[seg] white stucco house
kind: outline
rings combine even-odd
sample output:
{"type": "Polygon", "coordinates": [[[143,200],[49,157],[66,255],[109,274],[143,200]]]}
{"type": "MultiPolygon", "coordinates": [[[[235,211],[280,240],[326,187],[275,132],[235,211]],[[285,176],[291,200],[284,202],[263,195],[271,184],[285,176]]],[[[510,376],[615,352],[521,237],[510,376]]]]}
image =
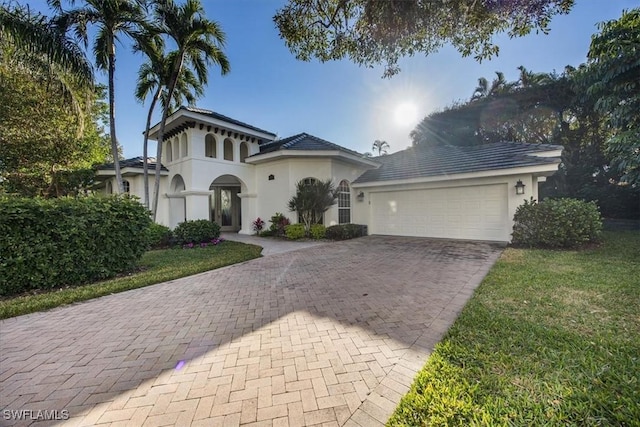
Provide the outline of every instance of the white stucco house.
{"type": "MultiPolygon", "coordinates": [[[[251,234],[253,221],[259,217],[266,221],[276,212],[281,212],[297,223],[297,213],[287,211],[287,202],[294,194],[297,181],[308,179],[332,179],[340,191],[338,203],[326,212],[323,219],[325,225],[348,223],[366,224],[371,234],[501,241],[510,241],[514,211],[525,200],[538,197],[538,184],[558,169],[562,146],[511,143],[507,142],[468,147],[444,146],[434,148],[417,146],[385,156],[369,157],[306,133],[280,139],[273,133],[211,111],[182,106],[168,118],[163,149],[163,169],[157,221],[173,228],[183,220],[210,219],[220,224],[223,230],[251,234]]],[[[121,161],[125,190],[139,197],[143,197],[142,158],[121,161]]],[[[98,169],[98,189],[109,193],[115,185],[113,165],[105,165],[98,169]]],[[[149,131],[151,140],[157,138],[157,125],[149,131]]]]}

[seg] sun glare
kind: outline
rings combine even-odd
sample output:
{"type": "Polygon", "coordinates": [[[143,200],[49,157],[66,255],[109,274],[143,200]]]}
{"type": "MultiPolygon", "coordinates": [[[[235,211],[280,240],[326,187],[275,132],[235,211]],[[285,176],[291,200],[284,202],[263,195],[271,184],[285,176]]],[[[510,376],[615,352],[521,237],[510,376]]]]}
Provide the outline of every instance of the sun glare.
{"type": "Polygon", "coordinates": [[[413,126],[417,124],[418,120],[418,110],[417,106],[413,103],[409,102],[405,102],[400,104],[395,108],[394,113],[394,120],[397,125],[403,127],[413,126]]]}

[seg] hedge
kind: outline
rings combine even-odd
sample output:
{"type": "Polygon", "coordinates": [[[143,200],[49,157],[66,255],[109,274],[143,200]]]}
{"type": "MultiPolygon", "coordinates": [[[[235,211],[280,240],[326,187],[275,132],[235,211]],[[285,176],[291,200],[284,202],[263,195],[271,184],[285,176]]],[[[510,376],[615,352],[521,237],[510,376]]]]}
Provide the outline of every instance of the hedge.
{"type": "Polygon", "coordinates": [[[565,198],[558,199],[546,199],[538,204],[535,200],[527,201],[518,207],[514,216],[513,238],[512,243],[517,246],[548,248],[575,248],[588,243],[596,242],[600,239],[602,228],[602,220],[598,207],[594,201],[586,202],[581,200],[565,198]]]}
{"type": "Polygon", "coordinates": [[[192,244],[209,243],[211,240],[219,238],[220,234],[220,227],[217,223],[203,219],[198,220],[190,220],[179,223],[173,231],[174,240],[176,245],[192,244]]]}
{"type": "Polygon", "coordinates": [[[0,197],[0,296],[6,296],[39,289],[51,289],[63,286],[80,284],[111,277],[133,268],[148,246],[148,229],[151,222],[147,210],[136,200],[127,196],[116,196],[110,197],[90,196],[77,198],[40,199],[9,197],[0,197]]]}
{"type": "Polygon", "coordinates": [[[368,235],[367,234],[367,226],[358,224],[343,224],[341,225],[334,225],[326,228],[325,235],[327,239],[334,240],[345,240],[368,235]]]}

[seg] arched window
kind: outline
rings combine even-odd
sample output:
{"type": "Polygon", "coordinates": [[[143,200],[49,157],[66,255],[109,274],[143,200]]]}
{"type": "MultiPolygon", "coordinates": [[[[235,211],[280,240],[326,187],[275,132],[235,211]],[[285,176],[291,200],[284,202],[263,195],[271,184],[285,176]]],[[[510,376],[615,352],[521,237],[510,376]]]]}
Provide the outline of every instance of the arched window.
{"type": "Polygon", "coordinates": [[[349,184],[347,180],[342,180],[337,188],[338,192],[338,220],[339,224],[345,224],[351,222],[350,212],[351,206],[351,200],[350,189],[349,184]]]}
{"type": "Polygon", "coordinates": [[[233,150],[234,149],[233,145],[233,141],[229,139],[225,139],[224,142],[224,160],[234,161],[234,157],[233,150]]]}
{"type": "Polygon", "coordinates": [[[205,156],[211,158],[216,158],[217,156],[217,143],[213,135],[209,134],[208,133],[205,137],[205,156]]]}
{"type": "Polygon", "coordinates": [[[179,139],[176,137],[173,141],[173,156],[174,160],[178,160],[180,157],[180,150],[179,139]]]}
{"type": "Polygon", "coordinates": [[[240,162],[245,163],[245,160],[248,156],[248,146],[246,142],[241,142],[240,147],[240,162]]]}
{"type": "Polygon", "coordinates": [[[171,162],[173,157],[172,149],[172,145],[171,141],[167,141],[166,146],[166,151],[165,149],[167,160],[167,162],[171,162]]]}
{"type": "Polygon", "coordinates": [[[188,139],[186,133],[182,135],[181,140],[181,157],[187,157],[188,155],[188,139]]]}
{"type": "Polygon", "coordinates": [[[126,180],[123,180],[123,190],[125,194],[129,194],[130,192],[130,182],[126,180]]]}

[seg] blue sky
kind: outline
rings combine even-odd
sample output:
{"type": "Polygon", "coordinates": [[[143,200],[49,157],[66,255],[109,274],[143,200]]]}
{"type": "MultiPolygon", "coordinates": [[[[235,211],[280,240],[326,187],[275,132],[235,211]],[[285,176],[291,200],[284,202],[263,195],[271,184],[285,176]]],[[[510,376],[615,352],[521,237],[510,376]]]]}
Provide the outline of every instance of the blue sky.
{"type": "MultiPolygon", "coordinates": [[[[402,72],[391,79],[381,79],[383,68],[362,68],[345,60],[326,63],[297,61],[279,37],[271,17],[285,0],[205,0],[204,4],[209,18],[219,22],[227,35],[226,53],[230,61],[232,72],[221,78],[219,69],[211,68],[209,85],[197,105],[271,131],[281,137],[306,132],[360,152],[370,151],[374,139],[386,140],[394,152],[410,146],[409,133],[421,118],[458,100],[468,100],[482,75],[492,80],[495,71],[503,71],[509,81],[517,79],[519,64],[535,72],[563,71],[565,65],[576,66],[585,61],[591,35],[597,31],[596,24],[604,20],[617,19],[623,10],[640,6],[637,0],[578,0],[571,14],[555,17],[551,23],[551,33],[513,39],[500,35],[495,37],[501,49],[499,57],[479,63],[470,58],[463,58],[452,48],[446,47],[436,54],[407,58],[401,61],[402,72]],[[411,114],[398,112],[410,105],[417,109],[419,117],[411,119],[411,114]]],[[[142,138],[148,105],[137,102],[133,96],[138,68],[144,59],[131,53],[126,40],[117,53],[116,84],[116,125],[118,138],[127,158],[142,155],[142,138]]],[[[46,10],[46,1],[29,2],[35,9],[46,10]]],[[[99,79],[106,83],[106,76],[100,72],[99,79]]]]}

